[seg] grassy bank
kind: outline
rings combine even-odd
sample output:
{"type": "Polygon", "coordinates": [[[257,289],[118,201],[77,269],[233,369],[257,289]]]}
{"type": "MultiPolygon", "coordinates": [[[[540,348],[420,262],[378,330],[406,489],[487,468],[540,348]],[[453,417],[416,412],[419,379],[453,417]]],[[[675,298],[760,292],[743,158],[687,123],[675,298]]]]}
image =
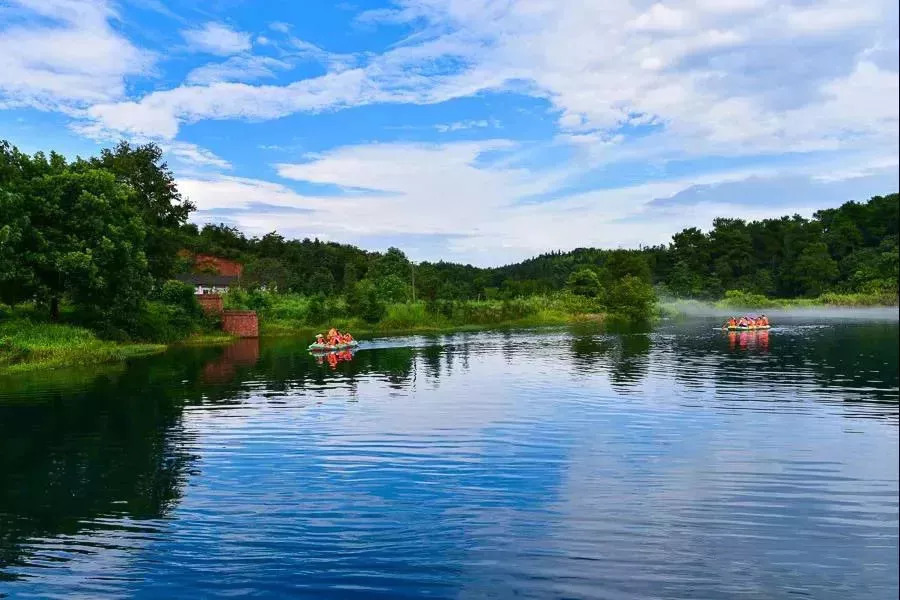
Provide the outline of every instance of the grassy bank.
{"type": "MultiPolygon", "coordinates": [[[[334,326],[359,336],[427,332],[477,330],[499,328],[553,326],[618,320],[616,313],[607,314],[597,300],[564,292],[503,300],[455,300],[384,303],[378,305],[377,319],[364,307],[352,305],[343,296],[313,297],[294,294],[250,293],[240,290],[226,295],[226,306],[230,308],[248,308],[258,311],[261,335],[310,335],[334,326]]],[[[185,311],[162,305],[156,306],[143,317],[138,332],[140,343],[102,339],[95,331],[75,324],[77,315],[64,315],[69,324],[51,324],[41,318],[32,305],[19,305],[0,314],[0,374],[57,367],[116,362],[132,357],[159,352],[172,345],[188,345],[230,343],[234,337],[211,329],[203,320],[185,318],[185,311]]]]}
{"type": "Polygon", "coordinates": [[[61,324],[37,323],[27,319],[18,319],[0,322],[0,374],[50,368],[113,362],[160,352],[167,347],[163,344],[141,343],[120,343],[98,339],[94,333],[82,327],[61,324]]]}
{"type": "Polygon", "coordinates": [[[714,302],[710,302],[688,299],[670,299],[660,302],[660,311],[665,315],[672,316],[686,314],[709,314],[726,315],[738,313],[742,311],[773,311],[830,308],[863,308],[898,307],[898,297],[892,293],[826,293],[814,298],[795,298],[789,299],[769,298],[763,295],[748,293],[740,291],[728,291],[724,298],[714,302]]]}
{"type": "Polygon", "coordinates": [[[553,296],[539,296],[505,301],[495,300],[391,303],[386,305],[380,318],[374,321],[350,314],[344,298],[333,298],[321,303],[313,298],[294,295],[271,295],[265,304],[259,307],[261,333],[265,335],[303,334],[331,327],[335,327],[361,335],[372,334],[405,333],[512,327],[561,325],[589,321],[602,321],[604,317],[596,304],[587,299],[567,294],[553,296]]]}

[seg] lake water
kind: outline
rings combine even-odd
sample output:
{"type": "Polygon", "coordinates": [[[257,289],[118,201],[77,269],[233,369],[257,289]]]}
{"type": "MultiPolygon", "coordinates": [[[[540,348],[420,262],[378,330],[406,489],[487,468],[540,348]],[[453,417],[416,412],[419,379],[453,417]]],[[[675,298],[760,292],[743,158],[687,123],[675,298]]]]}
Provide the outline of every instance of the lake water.
{"type": "Polygon", "coordinates": [[[0,596],[51,598],[197,598],[215,596],[342,598],[897,598],[898,589],[898,322],[784,320],[768,333],[724,334],[708,319],[662,324],[650,333],[607,333],[591,329],[518,331],[370,340],[348,360],[320,364],[304,349],[309,340],[280,339],[244,340],[229,348],[190,348],[120,366],[0,379],[0,596]]]}

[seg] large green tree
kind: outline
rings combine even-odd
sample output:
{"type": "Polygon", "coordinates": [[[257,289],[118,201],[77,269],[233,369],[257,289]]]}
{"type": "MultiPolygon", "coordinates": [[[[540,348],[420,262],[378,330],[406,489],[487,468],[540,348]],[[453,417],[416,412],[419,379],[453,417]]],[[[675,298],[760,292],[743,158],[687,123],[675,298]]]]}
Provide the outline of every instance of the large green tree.
{"type": "Polygon", "coordinates": [[[146,232],[144,222],[135,207],[133,189],[118,182],[113,174],[80,161],[69,166],[59,155],[51,155],[49,160],[41,154],[31,158],[16,152],[7,145],[3,147],[0,179],[0,293],[4,302],[18,302],[32,299],[48,307],[52,318],[57,318],[60,300],[67,299],[87,313],[119,322],[135,314],[149,290],[151,279],[144,247],[146,232]]]}
{"type": "Polygon", "coordinates": [[[123,141],[111,149],[103,149],[99,157],[90,159],[90,165],[108,171],[114,175],[117,181],[132,188],[131,202],[142,218],[147,232],[145,250],[150,272],[154,278],[161,280],[169,278],[173,275],[180,243],[179,228],[186,223],[189,214],[194,208],[193,204],[183,197],[177,187],[174,176],[163,159],[162,150],[154,144],[133,145],[123,141]]]}

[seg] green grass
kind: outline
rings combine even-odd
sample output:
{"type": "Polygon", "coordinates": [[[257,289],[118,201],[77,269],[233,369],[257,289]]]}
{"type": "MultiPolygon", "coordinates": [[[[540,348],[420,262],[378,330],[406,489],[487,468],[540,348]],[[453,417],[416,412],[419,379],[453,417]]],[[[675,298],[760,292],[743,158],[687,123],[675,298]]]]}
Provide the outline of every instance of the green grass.
{"type": "Polygon", "coordinates": [[[260,330],[262,335],[313,335],[333,327],[359,335],[474,330],[493,328],[544,326],[603,321],[603,316],[589,300],[565,294],[553,296],[535,296],[528,298],[504,301],[496,300],[466,301],[438,303],[430,307],[424,302],[395,303],[387,306],[384,317],[376,323],[368,323],[360,318],[346,315],[346,305],[338,300],[330,302],[325,322],[309,323],[306,299],[292,295],[272,297],[271,305],[260,313],[260,330]]]}
{"type": "Polygon", "coordinates": [[[113,362],[163,351],[167,347],[162,344],[130,343],[126,344],[100,340],[90,330],[70,325],[45,323],[36,323],[28,319],[18,319],[0,322],[0,374],[19,372],[40,369],[113,362]]]}
{"type": "Polygon", "coordinates": [[[685,314],[708,312],[710,308],[723,313],[730,311],[751,310],[776,310],[826,308],[889,307],[898,305],[898,298],[893,292],[875,293],[843,293],[829,292],[814,298],[795,298],[789,299],[769,298],[763,295],[737,291],[729,291],[724,298],[712,303],[685,299],[668,300],[660,303],[660,312],[670,316],[685,314]]]}
{"type": "Polygon", "coordinates": [[[223,332],[209,332],[205,333],[196,333],[185,339],[175,342],[176,345],[185,345],[189,346],[202,345],[208,345],[229,344],[235,341],[238,337],[231,334],[223,332]]]}
{"type": "Polygon", "coordinates": [[[897,294],[887,293],[845,293],[829,292],[813,298],[773,299],[762,295],[733,290],[726,293],[725,298],[715,303],[717,308],[728,309],[734,308],[773,309],[805,308],[826,307],[830,306],[839,307],[897,306],[897,294]]]}

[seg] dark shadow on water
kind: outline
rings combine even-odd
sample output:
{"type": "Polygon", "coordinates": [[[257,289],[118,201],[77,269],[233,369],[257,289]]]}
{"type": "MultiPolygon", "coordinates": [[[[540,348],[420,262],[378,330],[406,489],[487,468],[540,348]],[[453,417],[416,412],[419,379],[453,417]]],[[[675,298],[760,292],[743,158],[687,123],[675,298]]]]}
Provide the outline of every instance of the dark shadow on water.
{"type": "Polygon", "coordinates": [[[652,346],[652,337],[645,333],[625,333],[618,335],[585,335],[573,337],[570,345],[573,364],[586,372],[595,372],[607,375],[612,386],[619,392],[629,393],[635,390],[640,382],[648,376],[650,365],[649,357],[652,346]]]}
{"type": "Polygon", "coordinates": [[[191,458],[179,449],[181,404],[172,398],[147,396],[131,378],[118,375],[96,377],[81,390],[73,393],[54,392],[45,396],[29,398],[27,402],[0,398],[0,580],[4,579],[5,567],[23,563],[27,551],[23,548],[29,539],[70,534],[92,529],[100,517],[126,517],[136,521],[161,519],[178,502],[191,458]]]}

